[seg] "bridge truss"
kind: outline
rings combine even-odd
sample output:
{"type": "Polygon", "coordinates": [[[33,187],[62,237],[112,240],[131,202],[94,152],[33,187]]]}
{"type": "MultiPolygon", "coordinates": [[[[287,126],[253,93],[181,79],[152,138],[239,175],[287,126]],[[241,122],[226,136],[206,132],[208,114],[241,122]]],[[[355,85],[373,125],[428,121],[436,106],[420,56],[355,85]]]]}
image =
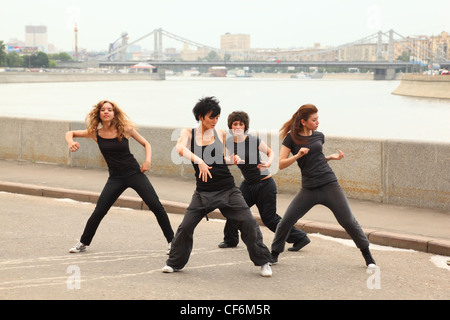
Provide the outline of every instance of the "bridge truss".
{"type": "Polygon", "coordinates": [[[442,52],[434,52],[428,48],[421,45],[412,38],[408,38],[392,30],[385,32],[380,31],[361,39],[343,44],[338,46],[315,50],[295,49],[287,49],[283,51],[274,51],[269,54],[263,53],[225,50],[217,48],[194,41],[159,28],[152,31],[129,43],[124,43],[113,50],[103,57],[104,60],[110,60],[119,53],[122,58],[127,48],[153,35],[154,41],[153,61],[160,61],[167,60],[163,51],[163,36],[194,47],[206,49],[214,52],[232,57],[239,57],[240,59],[265,61],[276,60],[300,61],[306,58],[315,57],[334,53],[344,49],[360,45],[369,44],[376,44],[377,48],[377,61],[385,61],[383,49],[383,45],[388,37],[388,62],[392,62],[395,60],[394,53],[394,43],[397,43],[409,50],[411,56],[419,57],[424,60],[447,63],[449,62],[442,52]]]}

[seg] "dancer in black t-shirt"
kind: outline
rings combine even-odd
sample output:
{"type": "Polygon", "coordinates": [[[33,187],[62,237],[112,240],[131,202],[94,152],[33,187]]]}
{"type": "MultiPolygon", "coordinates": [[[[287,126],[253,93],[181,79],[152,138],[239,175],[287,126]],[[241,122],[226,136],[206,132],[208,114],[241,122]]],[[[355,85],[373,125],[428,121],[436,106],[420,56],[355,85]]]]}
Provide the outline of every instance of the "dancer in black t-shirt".
{"type": "Polygon", "coordinates": [[[82,252],[89,246],[100,223],[111,207],[121,194],[129,187],[133,188],[144,201],[149,208],[154,213],[166,239],[169,244],[169,248],[174,235],[168,216],[148,178],[143,172],[150,170],[151,162],[151,144],[137,132],[132,123],[127,116],[114,102],[103,100],[94,106],[86,118],[87,130],[68,131],[65,136],[70,151],[75,152],[80,149],[80,144],[72,139],[81,137],[91,138],[98,143],[99,148],[106,161],[109,172],[109,178],[99,198],[95,209],[91,216],[88,220],[79,243],[69,250],[72,253],[82,252]],[[130,136],[138,142],[145,148],[146,158],[141,167],[130,151],[129,146],[130,136]]]}
{"type": "Polygon", "coordinates": [[[280,130],[283,141],[279,159],[279,168],[284,169],[297,162],[302,174],[302,188],[292,201],[277,228],[272,245],[272,256],[275,262],[279,254],[283,252],[286,239],[292,226],[314,206],[320,204],[326,206],[332,211],[340,225],[346,230],[362,253],[367,266],[376,265],[369,250],[369,241],[351,211],[346,197],[333,171],[327,162],[331,160],[341,160],[344,156],[342,151],[326,157],[323,153],[324,135],[316,131],[319,125],[317,108],[313,105],[307,104],[300,107],[298,111],[293,115],[290,121],[286,122],[280,130]]]}
{"type": "Polygon", "coordinates": [[[179,155],[191,161],[195,171],[196,183],[196,189],[182,221],[172,242],[169,258],[162,270],[165,274],[181,270],[188,262],[193,246],[193,236],[194,230],[203,217],[213,210],[218,208],[225,217],[234,220],[237,228],[241,231],[243,240],[246,245],[250,258],[255,266],[261,266],[261,275],[269,278],[272,274],[270,266],[271,257],[269,249],[264,245],[260,229],[244,199],[239,189],[235,186],[234,179],[228,168],[227,163],[233,163],[238,160],[235,156],[225,161],[224,145],[226,136],[225,131],[215,129],[221,110],[218,101],[213,97],[207,97],[198,101],[193,110],[195,118],[201,124],[195,129],[183,129],[176,146],[177,151],[179,155]]]}
{"type": "MultiPolygon", "coordinates": [[[[242,160],[237,164],[244,178],[244,179],[239,187],[248,206],[256,205],[258,209],[263,224],[274,233],[281,218],[276,212],[277,210],[276,200],[277,194],[277,186],[269,170],[274,158],[274,154],[270,147],[258,137],[248,133],[250,120],[248,114],[242,111],[234,111],[228,117],[228,126],[232,134],[226,141],[226,146],[230,154],[235,154],[242,160]],[[268,161],[261,160],[260,151],[267,155],[268,161]]],[[[232,220],[228,219],[224,229],[224,240],[219,245],[220,248],[225,248],[236,247],[239,241],[239,234],[237,229],[232,220]]],[[[293,226],[292,227],[286,242],[295,244],[287,250],[293,251],[298,251],[310,242],[305,233],[293,226]]]]}

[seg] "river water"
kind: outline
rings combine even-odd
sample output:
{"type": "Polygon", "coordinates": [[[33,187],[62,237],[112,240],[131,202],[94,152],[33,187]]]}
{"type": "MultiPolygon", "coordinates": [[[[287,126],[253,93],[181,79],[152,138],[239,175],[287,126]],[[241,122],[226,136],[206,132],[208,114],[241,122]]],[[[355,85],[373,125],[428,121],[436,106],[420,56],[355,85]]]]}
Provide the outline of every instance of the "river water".
{"type": "Polygon", "coordinates": [[[92,106],[100,100],[107,99],[117,102],[136,124],[143,126],[182,127],[191,127],[196,125],[191,110],[199,98],[206,96],[215,96],[221,101],[222,113],[218,127],[226,129],[226,120],[229,113],[236,110],[243,110],[250,114],[250,129],[273,131],[280,128],[303,103],[314,103],[319,109],[319,130],[326,135],[367,138],[380,138],[450,142],[450,100],[404,97],[391,94],[399,86],[399,81],[335,80],[319,79],[273,79],[241,78],[189,78],[175,77],[162,81],[136,81],[35,83],[0,84],[0,116],[63,120],[83,121],[92,106]]]}

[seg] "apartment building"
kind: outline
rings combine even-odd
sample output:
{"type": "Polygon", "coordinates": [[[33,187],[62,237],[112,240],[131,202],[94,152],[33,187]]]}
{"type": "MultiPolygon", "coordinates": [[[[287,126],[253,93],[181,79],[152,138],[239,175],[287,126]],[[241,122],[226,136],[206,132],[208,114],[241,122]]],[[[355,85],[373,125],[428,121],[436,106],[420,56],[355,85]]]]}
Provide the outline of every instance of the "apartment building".
{"type": "Polygon", "coordinates": [[[25,46],[28,47],[34,47],[38,49],[38,51],[48,52],[48,46],[47,27],[45,26],[26,26],[25,29],[25,46]]]}

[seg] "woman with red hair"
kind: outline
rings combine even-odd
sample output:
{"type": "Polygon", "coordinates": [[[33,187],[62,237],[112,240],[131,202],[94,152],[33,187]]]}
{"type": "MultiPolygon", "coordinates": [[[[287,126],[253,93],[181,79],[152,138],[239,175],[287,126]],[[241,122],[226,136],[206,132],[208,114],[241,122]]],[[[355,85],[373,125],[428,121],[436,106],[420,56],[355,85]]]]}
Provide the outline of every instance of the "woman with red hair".
{"type": "Polygon", "coordinates": [[[335,216],[338,222],[347,232],[361,251],[367,266],[376,264],[369,250],[369,241],[351,211],[346,197],[333,171],[327,162],[331,160],[341,160],[345,155],[339,149],[338,153],[327,156],[323,155],[324,134],[317,131],[319,124],[318,110],[313,104],[305,104],[299,108],[290,120],[286,122],[280,130],[283,140],[279,158],[279,168],[284,169],[297,162],[302,174],[302,187],[290,204],[277,227],[272,246],[272,260],[277,261],[278,255],[283,252],[286,240],[293,225],[315,205],[321,204],[329,208],[335,216]]]}

